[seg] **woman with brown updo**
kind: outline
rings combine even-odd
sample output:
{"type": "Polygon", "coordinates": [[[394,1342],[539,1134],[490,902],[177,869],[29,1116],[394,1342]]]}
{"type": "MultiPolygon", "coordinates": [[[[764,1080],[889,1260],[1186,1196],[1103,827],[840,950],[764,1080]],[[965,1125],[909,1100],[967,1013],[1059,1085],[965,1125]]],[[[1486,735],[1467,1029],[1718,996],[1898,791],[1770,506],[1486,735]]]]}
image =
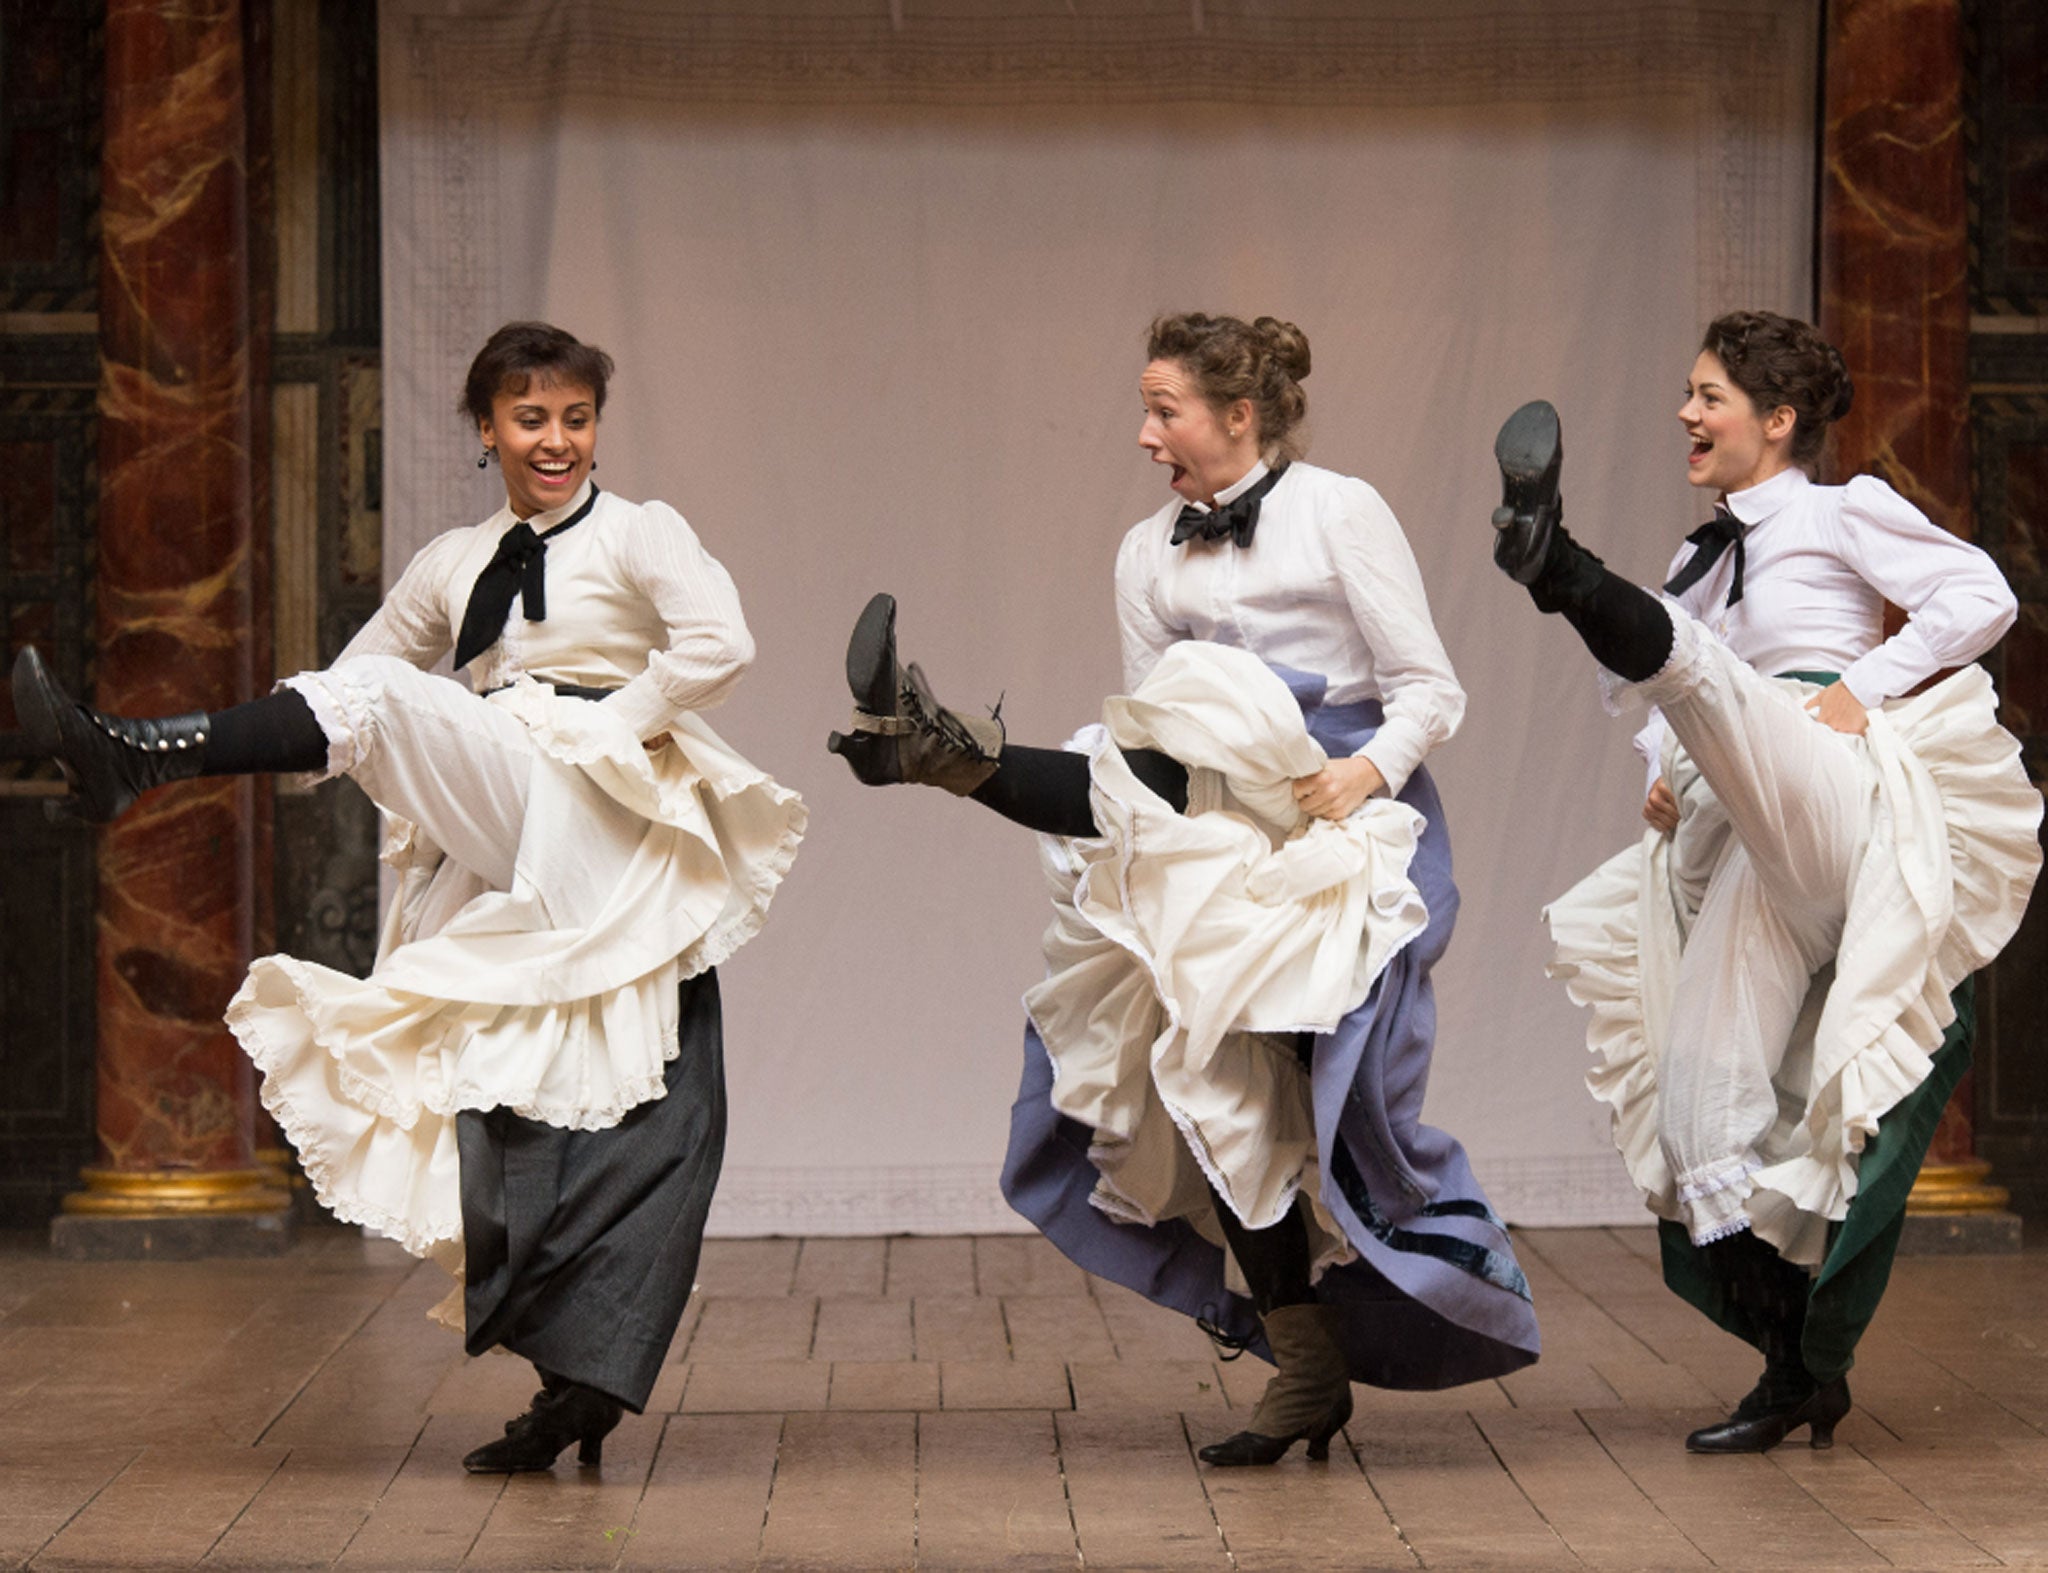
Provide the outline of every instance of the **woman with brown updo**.
{"type": "Polygon", "coordinates": [[[470,366],[461,408],[504,483],[504,506],[425,545],[331,667],[286,678],[271,696],[217,712],[135,721],[91,711],[64,696],[32,649],[14,667],[14,698],[24,725],[71,780],[70,813],[109,821],[150,788],[202,774],[308,772],[350,776],[388,815],[384,859],[400,876],[371,975],[362,980],[283,955],[256,960],[226,1019],[263,1076],[262,1094],[329,1210],[445,1264],[462,1282],[439,1314],[463,1327],[471,1355],[499,1346],[532,1360],[542,1384],[529,1409],[463,1461],[473,1473],[547,1469],[572,1442],[591,1466],[624,1409],[643,1408],[690,1295],[726,1132],[718,965],[758,930],[805,825],[802,802],[728,749],[698,716],[730,695],[754,655],[731,579],[674,509],[603,493],[591,478],[611,358],[559,328],[517,321],[494,333],[470,366]],[[470,687],[427,671],[451,650],[470,687]]]}
{"type": "Polygon", "coordinates": [[[1886,1282],[1913,1177],[1970,1053],[1969,976],[1995,956],[2016,929],[2040,865],[2041,798],[2022,770],[2017,742],[1996,724],[1993,686],[1976,661],[2015,620],[2015,600],[1995,565],[1873,476],[1825,487],[1811,479],[1828,425],[1849,410],[1852,387],[1839,353],[1806,324],[1765,312],[1734,312],[1710,324],[1677,415],[1689,439],[1688,480],[1717,498],[1716,515],[1679,549],[1661,599],[1613,575],[1562,530],[1557,412],[1537,402],[1511,416],[1495,448],[1505,483],[1493,554],[1543,611],[1562,613],[1601,665],[1609,701],[1655,707],[1637,742],[1650,765],[1645,837],[1549,907],[1557,975],[1591,1011],[1592,1091],[1612,1108],[1617,1146],[1659,1225],[1670,1287],[1764,1354],[1764,1375],[1729,1417],[1686,1438],[1692,1452],[1763,1452],[1803,1426],[1821,1448],[1851,1405],[1845,1373],[1886,1282]],[[1887,600],[1908,614],[1898,633],[1883,633],[1887,600]]]}
{"type": "Polygon", "coordinates": [[[847,655],[854,723],[830,742],[863,782],[937,784],[1039,832],[1054,907],[1045,980],[1027,993],[1026,1060],[1004,1175],[1005,1195],[1076,1263],[1199,1320],[1222,1345],[1266,1354],[1279,1368],[1245,1429],[1200,1451],[1212,1465],[1271,1465],[1302,1439],[1317,1459],[1352,1413],[1351,1381],[1429,1389],[1495,1376],[1533,1361],[1538,1341],[1526,1280],[1456,1141],[1419,1121],[1435,1031],[1430,969],[1447,945],[1457,908],[1444,815],[1423,758],[1456,730],[1465,702],[1433,624],[1414,557],[1393,514],[1369,484],[1300,462],[1309,344],[1291,323],[1190,314],[1158,318],[1148,333],[1140,446],[1167,474],[1174,498],[1127,533],[1115,571],[1125,690],[1067,750],[1008,744],[998,718],[963,717],[939,705],[918,667],[896,664],[893,600],[877,595],[859,621],[847,655]]]}

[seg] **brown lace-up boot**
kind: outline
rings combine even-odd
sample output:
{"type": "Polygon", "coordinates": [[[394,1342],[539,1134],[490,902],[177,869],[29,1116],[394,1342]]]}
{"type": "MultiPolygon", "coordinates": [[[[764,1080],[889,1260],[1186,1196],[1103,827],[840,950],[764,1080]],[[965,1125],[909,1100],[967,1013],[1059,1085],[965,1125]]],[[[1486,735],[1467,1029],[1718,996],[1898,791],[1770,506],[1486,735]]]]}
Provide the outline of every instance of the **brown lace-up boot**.
{"type": "Polygon", "coordinates": [[[1204,1462],[1223,1467],[1270,1465],[1283,1456],[1297,1440],[1307,1440],[1310,1460],[1327,1460],[1331,1438],[1350,1420],[1353,1406],[1347,1364],[1333,1331],[1334,1312],[1319,1303],[1280,1306],[1261,1316],[1277,1369],[1245,1430],[1199,1451],[1204,1462]]]}
{"type": "Polygon", "coordinates": [[[847,678],[856,704],[848,733],[831,733],[827,749],[846,758],[856,777],[870,786],[911,782],[934,785],[960,796],[969,795],[995,772],[1005,737],[999,714],[985,718],[963,717],[939,704],[919,666],[900,667],[896,661],[893,596],[878,594],[870,600],[855,628],[847,653],[847,678]]]}

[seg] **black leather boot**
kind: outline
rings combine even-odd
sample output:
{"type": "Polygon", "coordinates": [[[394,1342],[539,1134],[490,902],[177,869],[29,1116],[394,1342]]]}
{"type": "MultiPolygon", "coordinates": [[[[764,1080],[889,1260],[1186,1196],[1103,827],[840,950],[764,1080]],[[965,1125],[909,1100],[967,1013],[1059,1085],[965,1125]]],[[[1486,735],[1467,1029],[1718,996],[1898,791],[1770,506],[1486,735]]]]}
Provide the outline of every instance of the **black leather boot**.
{"type": "Polygon", "coordinates": [[[965,718],[939,704],[918,665],[900,666],[896,658],[893,597],[880,593],[871,599],[858,621],[847,650],[847,677],[855,705],[849,733],[831,733],[827,749],[845,758],[859,780],[870,786],[911,782],[938,786],[961,797],[971,794],[994,774],[1005,738],[1000,717],[965,718]]]}
{"type": "Polygon", "coordinates": [[[533,1397],[529,1410],[506,1424],[504,1437],[473,1450],[463,1459],[463,1467],[470,1473],[532,1472],[550,1469],[561,1452],[572,1442],[579,1443],[578,1463],[584,1466],[600,1466],[603,1440],[618,1424],[624,1411],[621,1404],[596,1390],[542,1372],[543,1389],[533,1397]]]}
{"type": "Polygon", "coordinates": [[[200,775],[205,759],[209,723],[205,711],[166,718],[133,720],[107,715],[79,704],[63,691],[34,648],[22,649],[12,670],[12,693],[19,722],[39,750],[57,762],[73,789],[61,805],[51,804],[53,815],[99,823],[113,820],[149,788],[200,775]]]}
{"type": "Polygon", "coordinates": [[[1699,1453],[1767,1452],[1800,1427],[1809,1427],[1810,1445],[1817,1450],[1832,1447],[1834,1428],[1852,1407],[1845,1377],[1819,1384],[1805,1367],[1801,1351],[1810,1280],[1805,1270],[1787,1261],[1749,1229],[1704,1247],[1705,1255],[1726,1286],[1731,1299],[1747,1312],[1766,1362],[1761,1379],[1724,1422],[1692,1432],[1685,1441],[1688,1451],[1699,1453]]]}

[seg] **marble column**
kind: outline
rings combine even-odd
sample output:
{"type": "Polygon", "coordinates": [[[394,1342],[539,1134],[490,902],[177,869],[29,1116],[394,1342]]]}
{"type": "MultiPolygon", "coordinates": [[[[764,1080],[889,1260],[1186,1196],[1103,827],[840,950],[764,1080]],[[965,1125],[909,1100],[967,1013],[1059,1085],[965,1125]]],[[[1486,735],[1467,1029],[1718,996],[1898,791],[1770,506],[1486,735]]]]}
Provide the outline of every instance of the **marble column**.
{"type": "MultiPolygon", "coordinates": [[[[100,299],[101,362],[97,705],[140,716],[212,708],[252,695],[257,674],[252,546],[250,333],[242,7],[239,0],[111,0],[107,6],[100,299]]],[[[258,904],[253,782],[209,777],[156,792],[99,836],[97,1129],[102,1155],[53,1227],[53,1244],[70,1255],[191,1255],[276,1250],[289,1242],[289,1200],[252,1159],[253,1071],[220,1020],[246,966],[258,904]]]]}
{"type": "MultiPolygon", "coordinates": [[[[1824,169],[1821,221],[1821,328],[1842,351],[1856,384],[1854,408],[1831,434],[1825,479],[1841,479],[1865,471],[1880,475],[1943,527],[1971,538],[1968,354],[1969,324],[1962,0],[1834,0],[1827,9],[1824,169]]],[[[1909,1207],[1914,1213],[1997,1213],[2008,1197],[1985,1181],[1990,1166],[1974,1157],[1974,1077],[1966,1076],[1946,1112],[1909,1207]]]]}

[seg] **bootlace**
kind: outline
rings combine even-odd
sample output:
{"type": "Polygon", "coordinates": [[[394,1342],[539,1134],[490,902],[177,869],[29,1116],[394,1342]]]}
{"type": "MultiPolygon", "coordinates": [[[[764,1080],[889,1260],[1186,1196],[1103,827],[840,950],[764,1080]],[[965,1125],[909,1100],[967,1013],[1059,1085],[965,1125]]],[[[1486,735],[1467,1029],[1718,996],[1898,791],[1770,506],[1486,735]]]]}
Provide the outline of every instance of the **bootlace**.
{"type": "MultiPolygon", "coordinates": [[[[900,700],[904,713],[921,728],[936,733],[949,748],[956,750],[977,761],[986,762],[993,759],[973,737],[956,715],[942,705],[927,706],[917,685],[907,679],[901,685],[900,700]]],[[[991,717],[1000,723],[1000,699],[991,717]]]]}
{"type": "Polygon", "coordinates": [[[1195,1319],[1198,1329],[1209,1338],[1218,1353],[1219,1359],[1226,1363],[1239,1359],[1252,1345],[1251,1338],[1240,1338],[1225,1331],[1213,1318],[1214,1304],[1205,1306],[1195,1319]]]}

